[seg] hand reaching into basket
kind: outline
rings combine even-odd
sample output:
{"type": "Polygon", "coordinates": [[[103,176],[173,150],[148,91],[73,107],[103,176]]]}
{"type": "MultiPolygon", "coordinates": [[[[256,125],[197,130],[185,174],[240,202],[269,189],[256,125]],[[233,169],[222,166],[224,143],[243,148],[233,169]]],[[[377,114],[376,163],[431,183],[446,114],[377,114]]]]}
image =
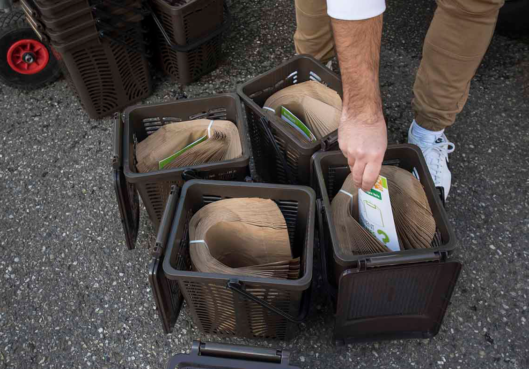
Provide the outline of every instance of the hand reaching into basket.
{"type": "Polygon", "coordinates": [[[343,114],[338,133],[339,141],[339,146],[344,155],[348,160],[349,166],[353,175],[353,181],[356,187],[368,191],[373,187],[379,175],[384,156],[387,146],[387,130],[385,121],[382,113],[372,116],[365,116],[349,117],[343,114]]]}

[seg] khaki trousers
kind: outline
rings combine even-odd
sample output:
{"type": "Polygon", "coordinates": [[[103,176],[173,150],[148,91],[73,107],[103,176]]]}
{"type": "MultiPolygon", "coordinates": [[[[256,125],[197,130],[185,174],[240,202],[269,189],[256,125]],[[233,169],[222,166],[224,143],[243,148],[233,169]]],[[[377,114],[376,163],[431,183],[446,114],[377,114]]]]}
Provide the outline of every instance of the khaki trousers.
{"type": "MultiPolygon", "coordinates": [[[[424,42],[422,60],[415,81],[412,105],[417,123],[427,129],[436,131],[441,130],[453,124],[457,115],[463,108],[467,100],[471,81],[489,45],[493,35],[499,10],[505,0],[437,0],[437,8],[424,42]]],[[[334,43],[332,37],[331,21],[327,13],[326,0],[295,0],[296,10],[297,28],[294,38],[297,54],[309,54],[325,63],[334,56],[334,43]]],[[[388,0],[389,7],[392,0],[388,0]]]]}

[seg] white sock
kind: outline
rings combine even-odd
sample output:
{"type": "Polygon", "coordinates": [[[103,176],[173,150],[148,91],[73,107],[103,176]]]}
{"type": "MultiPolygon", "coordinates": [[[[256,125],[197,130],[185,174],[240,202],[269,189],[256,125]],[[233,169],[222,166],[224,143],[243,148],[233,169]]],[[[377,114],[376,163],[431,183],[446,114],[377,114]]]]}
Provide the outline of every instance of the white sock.
{"type": "Polygon", "coordinates": [[[427,143],[433,143],[444,134],[444,129],[440,131],[432,131],[424,128],[417,124],[418,123],[414,120],[413,120],[411,129],[414,136],[421,141],[427,143]]]}

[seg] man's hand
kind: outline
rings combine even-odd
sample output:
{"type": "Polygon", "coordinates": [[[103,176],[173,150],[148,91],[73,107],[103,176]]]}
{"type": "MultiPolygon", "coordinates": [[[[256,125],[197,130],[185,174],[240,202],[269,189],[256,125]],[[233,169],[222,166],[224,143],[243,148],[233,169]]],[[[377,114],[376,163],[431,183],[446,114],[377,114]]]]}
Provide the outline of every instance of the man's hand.
{"type": "Polygon", "coordinates": [[[340,148],[347,159],[352,172],[355,185],[367,191],[371,189],[377,180],[387,145],[387,134],[385,121],[382,112],[382,106],[379,87],[379,66],[382,25],[382,15],[370,19],[355,21],[332,20],[335,42],[341,71],[343,87],[343,103],[342,116],[338,134],[340,148]]]}
{"type": "Polygon", "coordinates": [[[353,176],[353,180],[357,188],[361,188],[365,191],[369,191],[374,185],[380,172],[382,163],[387,145],[387,132],[385,120],[382,114],[369,117],[348,117],[343,114],[338,135],[339,146],[342,152],[347,159],[353,176]]]}

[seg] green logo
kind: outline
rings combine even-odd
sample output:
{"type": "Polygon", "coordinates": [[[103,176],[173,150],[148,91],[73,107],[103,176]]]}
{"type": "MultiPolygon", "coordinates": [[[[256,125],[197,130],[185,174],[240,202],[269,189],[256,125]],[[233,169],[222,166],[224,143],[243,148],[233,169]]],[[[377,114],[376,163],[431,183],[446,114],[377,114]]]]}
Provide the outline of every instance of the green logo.
{"type": "Polygon", "coordinates": [[[369,195],[380,200],[382,199],[382,196],[380,192],[374,189],[369,190],[371,191],[365,192],[369,195]]]}
{"type": "Polygon", "coordinates": [[[389,236],[383,231],[382,230],[378,230],[377,232],[379,235],[383,235],[385,237],[382,240],[383,243],[386,244],[390,242],[389,236]]]}

